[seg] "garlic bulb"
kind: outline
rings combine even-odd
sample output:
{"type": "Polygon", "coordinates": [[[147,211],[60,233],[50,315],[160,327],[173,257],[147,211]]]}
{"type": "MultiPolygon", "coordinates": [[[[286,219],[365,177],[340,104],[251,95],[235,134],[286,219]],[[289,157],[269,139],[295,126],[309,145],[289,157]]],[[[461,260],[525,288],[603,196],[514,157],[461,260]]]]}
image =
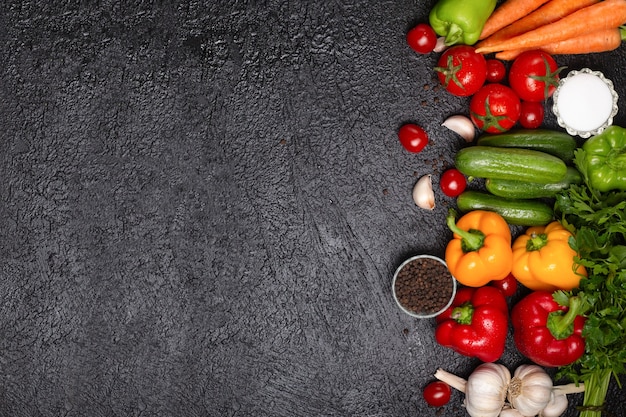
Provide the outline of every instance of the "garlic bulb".
{"type": "Polygon", "coordinates": [[[539,413],[539,417],[558,417],[562,415],[566,410],[569,404],[567,398],[565,394],[557,394],[553,391],[551,394],[551,399],[544,409],[539,413]]]}
{"type": "Polygon", "coordinates": [[[415,185],[412,193],[413,199],[416,205],[422,208],[429,210],[433,210],[435,207],[435,198],[432,186],[432,179],[431,173],[420,178],[415,185]]]}
{"type": "Polygon", "coordinates": [[[511,379],[510,371],[503,365],[492,363],[483,363],[477,367],[469,377],[466,384],[465,391],[466,396],[465,401],[466,409],[469,415],[473,417],[497,417],[500,413],[504,404],[507,393],[507,388],[511,379]]]}
{"type": "Polygon", "coordinates": [[[504,405],[508,386],[511,379],[510,371],[503,365],[491,363],[481,363],[472,373],[467,380],[440,369],[434,374],[435,378],[447,383],[454,388],[465,393],[465,404],[466,410],[471,417],[497,417],[500,413],[504,405]]]}
{"type": "Polygon", "coordinates": [[[535,416],[545,408],[550,401],[553,386],[552,379],[543,368],[537,365],[521,365],[516,369],[508,387],[508,399],[512,407],[516,409],[524,416],[535,416]]]}

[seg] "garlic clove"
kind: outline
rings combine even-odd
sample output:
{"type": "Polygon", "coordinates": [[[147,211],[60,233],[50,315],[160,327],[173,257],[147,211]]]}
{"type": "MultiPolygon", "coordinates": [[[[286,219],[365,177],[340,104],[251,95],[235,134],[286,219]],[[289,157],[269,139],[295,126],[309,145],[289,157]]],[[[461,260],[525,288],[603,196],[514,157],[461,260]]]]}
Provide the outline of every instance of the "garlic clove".
{"type": "Polygon", "coordinates": [[[567,409],[569,404],[567,398],[565,394],[555,394],[553,390],[551,395],[551,399],[547,406],[539,413],[539,417],[558,417],[562,415],[567,409]]]}
{"type": "Polygon", "coordinates": [[[433,210],[435,207],[435,199],[432,184],[432,174],[427,174],[420,178],[415,185],[412,193],[413,199],[416,205],[421,208],[429,210],[433,210]]]}
{"type": "Polygon", "coordinates": [[[442,124],[442,126],[446,127],[459,135],[467,142],[471,142],[475,139],[476,135],[476,130],[474,125],[470,118],[462,115],[454,115],[447,118],[442,124]]]}
{"type": "Polygon", "coordinates": [[[445,43],[445,37],[443,36],[439,37],[438,36],[437,41],[435,47],[433,50],[433,52],[437,53],[442,52],[447,49],[448,46],[445,43]]]}

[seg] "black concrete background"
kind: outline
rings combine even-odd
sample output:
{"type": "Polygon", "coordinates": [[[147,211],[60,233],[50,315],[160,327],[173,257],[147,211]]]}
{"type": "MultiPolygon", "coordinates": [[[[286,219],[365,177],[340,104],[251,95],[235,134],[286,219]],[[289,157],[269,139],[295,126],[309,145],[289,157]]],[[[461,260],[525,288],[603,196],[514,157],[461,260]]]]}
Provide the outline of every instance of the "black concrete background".
{"type": "MultiPolygon", "coordinates": [[[[425,21],[433,1],[148,1],[82,1],[26,2],[7,0],[0,5],[0,117],[2,129],[0,155],[0,416],[464,416],[459,392],[443,410],[427,408],[420,393],[439,365],[464,377],[479,363],[437,346],[433,339],[434,321],[409,319],[394,305],[390,290],[391,273],[409,254],[442,254],[449,235],[443,218],[453,201],[438,193],[434,212],[417,209],[410,192],[418,177],[432,172],[435,182],[464,142],[439,125],[448,115],[467,112],[467,99],[454,98],[437,86],[432,69],[437,55],[418,56],[406,46],[404,35],[416,22],[425,21]],[[426,127],[432,140],[420,155],[407,154],[398,143],[395,131],[408,120],[426,127]]],[[[586,67],[603,71],[626,97],[622,73],[626,52],[622,49],[601,55],[558,58],[571,69],[586,67]]],[[[512,369],[523,361],[509,340],[502,362],[512,369]]],[[[614,415],[626,415],[618,407],[624,394],[613,385],[609,401],[614,415]]],[[[582,398],[574,395],[568,417],[582,398]]],[[[622,109],[616,123],[626,123],[622,109]]]]}

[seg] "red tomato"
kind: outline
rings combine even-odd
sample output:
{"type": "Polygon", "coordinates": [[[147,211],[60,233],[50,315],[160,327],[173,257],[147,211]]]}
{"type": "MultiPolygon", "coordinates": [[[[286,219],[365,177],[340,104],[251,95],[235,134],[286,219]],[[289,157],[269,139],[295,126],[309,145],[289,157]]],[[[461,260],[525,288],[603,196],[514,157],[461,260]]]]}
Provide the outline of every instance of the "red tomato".
{"type": "Polygon", "coordinates": [[[529,50],[521,53],[513,62],[509,71],[509,84],[522,100],[531,101],[543,101],[548,99],[554,92],[559,82],[559,73],[563,68],[559,68],[553,57],[549,54],[540,50],[529,50]]]}
{"type": "Polygon", "coordinates": [[[478,91],[483,85],[486,79],[487,73],[486,61],[483,55],[475,52],[475,48],[465,45],[457,45],[449,48],[443,52],[435,69],[436,70],[440,81],[447,91],[454,95],[463,97],[472,95],[478,91]]]}
{"type": "Polygon", "coordinates": [[[446,405],[450,401],[451,393],[451,389],[449,385],[441,381],[435,381],[430,383],[424,388],[423,392],[423,396],[426,402],[431,406],[436,407],[440,407],[446,405]]]}
{"type": "Polygon", "coordinates": [[[415,51],[421,54],[426,54],[433,51],[437,42],[437,35],[430,25],[424,23],[420,23],[410,30],[407,34],[406,39],[409,46],[415,51]]]}
{"type": "Polygon", "coordinates": [[[489,82],[496,83],[501,81],[505,78],[506,74],[506,68],[503,62],[497,59],[486,59],[487,70],[486,79],[489,82]]]}
{"type": "Polygon", "coordinates": [[[483,86],[477,93],[475,93],[470,101],[470,117],[477,127],[488,133],[499,133],[507,131],[515,125],[520,117],[521,107],[521,103],[519,98],[511,88],[498,83],[494,83],[483,86]]]}
{"type": "Polygon", "coordinates": [[[531,129],[535,129],[541,126],[543,122],[544,116],[544,102],[521,101],[521,111],[520,115],[519,122],[524,128],[531,129]]]}
{"type": "Polygon", "coordinates": [[[467,183],[466,177],[458,170],[454,168],[449,169],[443,173],[440,179],[440,187],[443,193],[447,196],[451,197],[455,197],[461,194],[465,190],[467,183]]]}
{"type": "Polygon", "coordinates": [[[428,136],[425,130],[416,124],[408,123],[402,126],[399,131],[398,135],[400,142],[405,149],[410,152],[415,153],[419,152],[427,145],[428,141],[428,136]]]}
{"type": "Polygon", "coordinates": [[[517,281],[515,277],[511,274],[510,274],[501,280],[497,280],[491,281],[489,285],[497,288],[503,293],[505,297],[509,297],[514,295],[517,290],[517,281]]]}

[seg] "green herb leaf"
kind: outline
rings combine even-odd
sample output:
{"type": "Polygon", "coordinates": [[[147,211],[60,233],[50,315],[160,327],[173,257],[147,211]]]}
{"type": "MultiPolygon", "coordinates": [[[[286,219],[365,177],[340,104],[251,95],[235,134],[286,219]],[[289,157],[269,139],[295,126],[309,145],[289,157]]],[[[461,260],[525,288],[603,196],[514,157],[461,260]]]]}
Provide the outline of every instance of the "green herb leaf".
{"type": "Polygon", "coordinates": [[[583,176],[584,183],[571,186],[556,196],[554,210],[563,225],[575,235],[569,240],[569,245],[577,254],[576,261],[586,268],[588,276],[580,281],[579,288],[568,292],[556,292],[553,297],[558,304],[566,305],[568,297],[576,295],[589,305],[583,332],[586,342],[586,353],[575,363],[558,369],[557,377],[567,377],[576,382],[585,381],[586,392],[583,406],[602,406],[606,393],[606,385],[607,375],[619,376],[626,373],[626,191],[614,191],[602,193],[589,187],[584,159],[586,155],[581,148],[575,151],[574,163],[583,176]]]}

